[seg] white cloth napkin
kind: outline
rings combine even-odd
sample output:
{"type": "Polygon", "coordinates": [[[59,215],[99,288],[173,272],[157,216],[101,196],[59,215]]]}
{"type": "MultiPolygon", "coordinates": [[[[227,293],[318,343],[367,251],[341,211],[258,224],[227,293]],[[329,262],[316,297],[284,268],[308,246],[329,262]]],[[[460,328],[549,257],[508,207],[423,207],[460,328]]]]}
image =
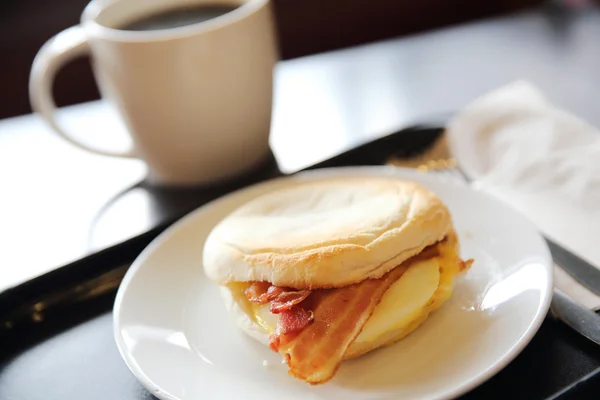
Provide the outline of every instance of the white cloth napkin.
{"type": "MultiPolygon", "coordinates": [[[[487,191],[507,202],[522,212],[548,236],[596,266],[600,268],[600,131],[581,120],[551,105],[536,88],[528,83],[519,81],[494,91],[475,101],[451,120],[446,133],[449,148],[461,167],[479,189],[487,191]]],[[[555,268],[556,286],[591,308],[600,308],[600,298],[578,284],[560,268],[555,268]]]]}

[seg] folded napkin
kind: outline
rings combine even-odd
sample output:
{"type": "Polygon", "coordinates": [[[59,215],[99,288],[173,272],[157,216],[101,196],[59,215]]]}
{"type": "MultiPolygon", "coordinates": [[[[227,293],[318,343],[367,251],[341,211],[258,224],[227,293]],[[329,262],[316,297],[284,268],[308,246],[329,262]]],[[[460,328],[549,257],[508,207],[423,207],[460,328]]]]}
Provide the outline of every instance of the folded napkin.
{"type": "MultiPolygon", "coordinates": [[[[452,119],[448,125],[446,137],[450,150],[462,169],[474,182],[475,187],[488,192],[507,202],[527,216],[546,235],[597,267],[600,267],[600,131],[581,120],[551,105],[536,88],[525,82],[516,82],[492,92],[475,101],[452,119]]],[[[555,268],[556,286],[589,307],[594,309],[600,307],[600,298],[581,286],[560,268],[555,268]]]]}

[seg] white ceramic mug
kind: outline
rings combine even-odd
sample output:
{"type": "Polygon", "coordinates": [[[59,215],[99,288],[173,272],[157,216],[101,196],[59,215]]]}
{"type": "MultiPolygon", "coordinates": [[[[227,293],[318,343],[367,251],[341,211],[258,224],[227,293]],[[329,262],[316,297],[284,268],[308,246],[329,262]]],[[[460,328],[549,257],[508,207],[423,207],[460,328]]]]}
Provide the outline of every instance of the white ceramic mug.
{"type": "Polygon", "coordinates": [[[94,0],[84,9],[80,25],[69,28],[48,41],[39,51],[32,66],[30,81],[30,98],[33,109],[43,117],[60,136],[82,149],[110,156],[141,158],[148,164],[150,180],[161,184],[202,184],[229,178],[258,165],[267,156],[272,104],[273,70],[278,54],[269,0],[94,0]],[[58,69],[72,59],[90,52],[93,69],[102,97],[115,105],[132,137],[133,149],[125,152],[107,152],[76,140],[60,126],[55,116],[56,107],[52,95],[53,80],[58,69]],[[127,31],[118,28],[142,18],[175,8],[203,4],[240,5],[232,11],[207,21],[169,29],[142,31],[127,31]]]}

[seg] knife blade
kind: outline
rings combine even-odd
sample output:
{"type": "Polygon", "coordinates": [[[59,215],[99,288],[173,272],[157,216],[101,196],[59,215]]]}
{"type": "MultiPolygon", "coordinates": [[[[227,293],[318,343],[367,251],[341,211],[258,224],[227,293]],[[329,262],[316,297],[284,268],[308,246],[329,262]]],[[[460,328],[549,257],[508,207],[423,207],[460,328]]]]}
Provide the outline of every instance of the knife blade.
{"type": "Polygon", "coordinates": [[[549,247],[553,259],[555,263],[571,276],[579,283],[595,294],[600,296],[600,270],[589,263],[547,237],[544,237],[549,247]]]}
{"type": "Polygon", "coordinates": [[[551,303],[551,311],[552,315],[560,320],[588,339],[600,346],[600,315],[581,305],[559,290],[555,288],[551,303]]]}

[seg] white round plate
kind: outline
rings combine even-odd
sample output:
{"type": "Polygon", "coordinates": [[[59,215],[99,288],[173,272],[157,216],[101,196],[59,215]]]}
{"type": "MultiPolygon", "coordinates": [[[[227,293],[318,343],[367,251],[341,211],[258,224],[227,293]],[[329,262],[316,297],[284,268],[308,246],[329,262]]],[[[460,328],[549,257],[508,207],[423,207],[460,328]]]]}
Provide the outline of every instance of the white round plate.
{"type": "Polygon", "coordinates": [[[161,399],[366,399],[432,399],[458,396],[486,380],[510,362],[526,345],[538,329],[548,309],[552,291],[552,272],[549,252],[543,240],[529,221],[506,205],[489,196],[433,175],[391,167],[358,167],[321,170],[269,181],[238,191],[205,205],[181,220],[156,239],[137,259],[127,273],[119,290],[114,307],[114,332],[119,350],[131,371],[150,392],[161,399]],[[391,176],[418,181],[435,191],[450,208],[461,240],[462,257],[476,259],[471,269],[457,284],[452,298],[437,311],[416,331],[396,344],[370,353],[357,359],[343,362],[334,379],[323,385],[311,386],[288,375],[280,356],[239,330],[227,313],[216,284],[206,278],[201,263],[204,240],[215,224],[237,207],[263,193],[303,181],[335,176],[391,176]]]}

